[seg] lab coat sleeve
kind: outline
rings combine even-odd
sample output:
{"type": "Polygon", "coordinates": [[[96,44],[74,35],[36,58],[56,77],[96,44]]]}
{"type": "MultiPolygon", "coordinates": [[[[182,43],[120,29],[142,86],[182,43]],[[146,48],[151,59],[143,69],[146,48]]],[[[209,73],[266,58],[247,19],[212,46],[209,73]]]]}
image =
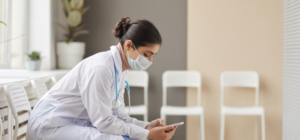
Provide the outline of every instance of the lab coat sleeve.
{"type": "MultiPolygon", "coordinates": [[[[127,123],[132,123],[137,125],[143,128],[147,128],[145,127],[150,123],[145,121],[140,121],[135,118],[129,117],[127,113],[127,110],[125,110],[124,96],[123,95],[120,99],[122,103],[120,107],[119,108],[119,115],[123,117],[124,116],[126,116],[127,119],[124,121],[127,123]]],[[[117,112],[115,110],[114,115],[117,116],[117,112]]],[[[121,91],[124,92],[124,91],[125,90],[121,91]]]]}
{"type": "Polygon", "coordinates": [[[111,90],[114,82],[114,75],[113,71],[106,66],[102,65],[90,69],[88,72],[87,70],[85,74],[82,78],[81,86],[81,90],[82,102],[86,109],[92,123],[100,132],[119,135],[126,135],[132,138],[137,138],[146,139],[149,133],[149,130],[144,129],[134,124],[126,123],[116,117],[112,114],[112,103],[110,97],[111,90]]]}

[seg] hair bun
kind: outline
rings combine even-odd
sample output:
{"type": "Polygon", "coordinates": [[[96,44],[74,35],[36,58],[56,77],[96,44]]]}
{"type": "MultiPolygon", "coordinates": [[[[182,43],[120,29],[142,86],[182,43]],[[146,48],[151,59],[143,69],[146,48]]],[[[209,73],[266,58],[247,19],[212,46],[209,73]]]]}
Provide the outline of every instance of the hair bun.
{"type": "Polygon", "coordinates": [[[115,28],[113,32],[114,36],[117,38],[121,39],[126,33],[132,24],[130,18],[128,17],[123,17],[125,18],[121,18],[121,20],[117,23],[115,28]]]}

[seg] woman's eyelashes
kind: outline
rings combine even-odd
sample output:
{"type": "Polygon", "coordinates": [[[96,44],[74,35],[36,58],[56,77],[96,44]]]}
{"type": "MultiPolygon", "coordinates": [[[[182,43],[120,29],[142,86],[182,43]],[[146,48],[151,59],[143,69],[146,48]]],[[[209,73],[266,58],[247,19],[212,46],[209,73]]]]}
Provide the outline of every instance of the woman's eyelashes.
{"type": "Polygon", "coordinates": [[[144,55],[145,57],[149,57],[149,54],[148,56],[145,52],[144,55]]]}

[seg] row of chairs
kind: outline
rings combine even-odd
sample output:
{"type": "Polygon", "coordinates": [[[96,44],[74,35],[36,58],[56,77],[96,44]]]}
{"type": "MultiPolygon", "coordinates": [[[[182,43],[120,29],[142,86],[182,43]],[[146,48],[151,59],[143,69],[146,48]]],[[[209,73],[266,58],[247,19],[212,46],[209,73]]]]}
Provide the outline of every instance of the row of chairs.
{"type": "MultiPolygon", "coordinates": [[[[201,105],[201,74],[196,71],[166,71],[163,75],[163,104],[161,108],[161,118],[166,121],[166,116],[169,115],[175,116],[178,115],[200,115],[200,134],[198,138],[204,140],[204,111],[201,105]],[[192,87],[197,88],[197,106],[186,107],[186,106],[179,107],[177,106],[167,106],[167,88],[173,87],[192,87]]],[[[224,139],[225,119],[225,115],[250,115],[261,116],[262,134],[262,140],[265,140],[265,132],[264,111],[263,107],[258,107],[259,79],[257,72],[223,72],[221,75],[221,135],[220,139],[223,140],[224,139]],[[246,87],[255,88],[255,106],[251,107],[232,107],[224,106],[223,102],[224,94],[224,87],[246,87]]],[[[5,85],[4,88],[9,104],[11,107],[12,113],[15,120],[15,124],[21,124],[28,120],[29,114],[18,116],[18,112],[26,110],[30,113],[34,103],[29,103],[26,92],[23,85],[17,84],[13,84],[11,85],[5,85]]],[[[144,87],[144,104],[136,106],[131,106],[131,115],[143,115],[145,121],[148,121],[148,86],[149,76],[146,71],[128,71],[128,81],[131,87],[144,87]]],[[[47,92],[47,87],[43,81],[35,79],[30,82],[36,94],[36,98],[39,99],[47,92]]],[[[26,126],[21,128],[22,131],[18,132],[19,131],[19,125],[15,125],[13,140],[16,140],[17,137],[26,134],[26,126]]],[[[1,133],[6,129],[2,127],[0,120],[0,125],[1,133]]],[[[52,77],[52,81],[56,83],[58,78],[52,77]]],[[[9,126],[6,123],[5,127],[9,126]]],[[[257,120],[255,125],[257,126],[257,120]]]]}
{"type": "MultiPolygon", "coordinates": [[[[264,108],[258,105],[259,101],[259,77],[257,72],[251,71],[237,71],[233,72],[223,72],[220,77],[221,91],[221,121],[220,140],[224,140],[225,130],[225,115],[242,115],[261,116],[261,139],[265,140],[265,123],[264,108]],[[255,88],[255,105],[248,107],[233,107],[224,105],[224,89],[228,87],[238,87],[255,88]]],[[[163,92],[162,96],[163,100],[161,109],[160,113],[162,119],[164,119],[166,124],[166,116],[168,115],[172,116],[193,115],[200,115],[200,125],[199,123],[200,130],[198,139],[205,140],[204,127],[204,110],[201,104],[201,74],[197,71],[165,71],[162,78],[163,86],[163,92]],[[190,87],[197,88],[197,106],[171,106],[167,105],[167,89],[173,87],[190,87]]],[[[131,115],[143,115],[145,121],[147,121],[148,113],[148,84],[149,76],[146,71],[129,71],[128,76],[128,81],[131,87],[144,87],[144,104],[136,106],[131,106],[131,115]]],[[[255,129],[255,138],[258,139],[258,119],[256,116],[255,129]]],[[[125,108],[128,110],[128,107],[125,108]]]]}
{"type": "MultiPolygon", "coordinates": [[[[5,139],[10,140],[11,138],[15,140],[19,139],[24,140],[26,139],[27,126],[27,122],[29,118],[32,109],[37,102],[48,90],[48,88],[43,79],[35,79],[21,83],[17,83],[6,85],[4,85],[3,89],[7,99],[10,111],[8,111],[5,109],[1,109],[0,112],[1,119],[0,124],[0,140],[5,139]],[[28,100],[30,98],[25,89],[25,87],[27,87],[31,85],[34,91],[35,95],[34,95],[36,99],[32,100],[28,100]],[[8,119],[10,118],[10,113],[12,114],[13,118],[12,120],[8,119]],[[3,123],[5,119],[5,125],[2,125],[2,121],[3,123]],[[3,131],[5,130],[9,132],[7,132],[3,131]],[[9,112],[8,114],[5,112],[9,112]],[[11,131],[13,128],[13,132],[11,131]]],[[[55,84],[61,79],[63,75],[58,75],[60,76],[52,76],[51,79],[52,83],[55,84]]]]}

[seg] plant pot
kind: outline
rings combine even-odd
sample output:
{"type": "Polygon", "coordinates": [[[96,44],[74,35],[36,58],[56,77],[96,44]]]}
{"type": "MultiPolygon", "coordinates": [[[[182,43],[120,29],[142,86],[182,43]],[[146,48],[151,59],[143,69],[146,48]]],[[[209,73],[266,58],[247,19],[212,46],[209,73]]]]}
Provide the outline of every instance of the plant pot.
{"type": "Polygon", "coordinates": [[[31,71],[35,71],[39,70],[39,68],[40,64],[39,66],[40,61],[38,60],[28,60],[27,63],[27,69],[31,71]]]}
{"type": "Polygon", "coordinates": [[[66,42],[58,42],[57,44],[57,48],[56,50],[58,58],[58,68],[61,69],[71,69],[79,63],[83,59],[85,52],[85,43],[83,42],[72,42],[67,44],[66,42]]]}

